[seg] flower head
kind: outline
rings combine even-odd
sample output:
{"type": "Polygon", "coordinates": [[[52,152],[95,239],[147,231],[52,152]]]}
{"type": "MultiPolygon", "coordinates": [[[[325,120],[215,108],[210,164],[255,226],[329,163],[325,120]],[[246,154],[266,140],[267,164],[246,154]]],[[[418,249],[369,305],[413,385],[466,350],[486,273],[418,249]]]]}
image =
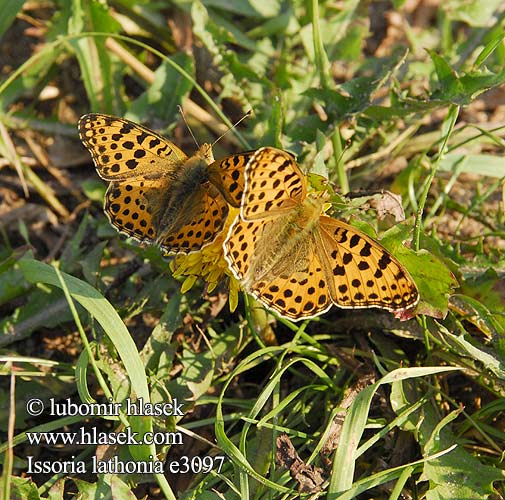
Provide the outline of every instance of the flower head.
{"type": "Polygon", "coordinates": [[[239,284],[229,269],[223,254],[223,242],[226,237],[230,225],[238,214],[238,209],[231,208],[226,222],[222,232],[218,235],[214,241],[197,252],[194,252],[187,255],[181,254],[177,255],[170,263],[170,268],[173,274],[174,278],[184,280],[181,287],[181,292],[184,293],[191,289],[199,277],[207,283],[207,288],[208,292],[212,292],[221,281],[226,277],[228,278],[229,290],[229,299],[228,299],[230,310],[234,311],[238,303],[239,284]]]}

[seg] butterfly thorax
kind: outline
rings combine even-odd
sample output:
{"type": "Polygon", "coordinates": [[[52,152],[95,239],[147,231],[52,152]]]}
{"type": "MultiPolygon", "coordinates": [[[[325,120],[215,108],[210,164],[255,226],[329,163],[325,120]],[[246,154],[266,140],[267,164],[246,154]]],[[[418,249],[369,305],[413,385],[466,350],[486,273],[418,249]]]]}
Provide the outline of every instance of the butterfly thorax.
{"type": "Polygon", "coordinates": [[[319,220],[325,200],[323,196],[312,196],[308,195],[296,209],[296,221],[301,230],[308,232],[312,231],[313,227],[318,224],[319,220]]]}
{"type": "Polygon", "coordinates": [[[308,258],[313,250],[312,241],[309,235],[313,233],[315,227],[319,222],[323,201],[319,198],[307,197],[302,203],[284,215],[279,216],[266,223],[263,229],[262,238],[269,242],[269,246],[257,248],[258,256],[254,264],[250,269],[246,281],[246,286],[274,275],[278,276],[289,275],[295,272],[303,272],[309,264],[308,258]]]}
{"type": "Polygon", "coordinates": [[[207,163],[212,157],[211,151],[210,156],[203,151],[204,145],[196,154],[188,159],[166,190],[161,195],[158,202],[151,200],[150,205],[153,209],[153,219],[158,229],[158,235],[157,240],[161,240],[168,233],[174,233],[178,231],[189,217],[195,216],[203,210],[202,203],[202,189],[210,189],[212,195],[213,185],[209,186],[207,163]]]}

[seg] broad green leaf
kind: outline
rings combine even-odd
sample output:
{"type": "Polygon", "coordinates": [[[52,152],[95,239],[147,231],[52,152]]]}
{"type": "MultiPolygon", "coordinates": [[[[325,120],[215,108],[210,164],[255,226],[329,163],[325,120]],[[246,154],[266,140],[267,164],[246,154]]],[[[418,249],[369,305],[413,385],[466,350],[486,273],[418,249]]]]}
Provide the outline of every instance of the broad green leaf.
{"type": "Polygon", "coordinates": [[[8,479],[10,483],[10,493],[9,498],[13,500],[22,499],[33,500],[37,500],[41,498],[39,494],[37,485],[33,482],[31,478],[23,478],[14,476],[10,476],[8,479]]]}
{"type": "MultiPolygon", "coordinates": [[[[421,481],[429,481],[426,497],[432,500],[444,500],[450,498],[466,500],[488,498],[494,481],[505,480],[505,473],[500,469],[486,465],[465,450],[452,431],[451,423],[460,414],[461,410],[454,411],[442,418],[433,404],[424,404],[421,409],[409,415],[408,422],[403,428],[411,431],[423,450],[423,456],[426,457],[441,450],[447,449],[456,444],[456,448],[440,457],[425,461],[421,481]]],[[[407,382],[403,381],[393,384],[391,394],[392,407],[398,415],[420,398],[425,388],[414,379],[407,382]]]]}
{"type": "Polygon", "coordinates": [[[466,73],[464,73],[460,76],[455,72],[443,57],[431,50],[427,50],[434,64],[440,88],[432,94],[432,98],[459,105],[468,104],[480,94],[485,91],[505,83],[505,69],[499,73],[493,73],[487,70],[476,70],[466,73]]]}
{"type": "Polygon", "coordinates": [[[386,85],[396,70],[398,66],[402,64],[407,54],[403,52],[385,60],[382,65],[378,66],[372,76],[362,77],[356,77],[341,85],[339,90],[312,88],[305,91],[304,95],[310,98],[324,103],[327,112],[332,114],[337,120],[341,120],[345,117],[364,112],[371,106],[372,98],[373,94],[386,85]]]}
{"type": "MultiPolygon", "coordinates": [[[[15,263],[15,259],[11,259],[9,265],[0,270],[0,305],[5,305],[13,299],[22,295],[27,294],[32,285],[23,279],[22,278],[22,273],[15,263]]],[[[0,326],[0,332],[3,330],[0,326]]]]}
{"type": "MultiPolygon", "coordinates": [[[[426,496],[426,500],[445,500],[451,498],[465,500],[487,500],[490,494],[494,493],[493,482],[505,480],[505,471],[499,468],[485,465],[465,450],[460,444],[457,448],[439,458],[425,462],[421,480],[430,481],[430,486],[426,496]]],[[[426,443],[423,452],[425,456],[435,453],[452,445],[456,441],[448,425],[459,415],[460,411],[453,411],[438,422],[426,443]]]]}
{"type": "MultiPolygon", "coordinates": [[[[505,380],[505,359],[492,351],[491,352],[483,346],[479,346],[478,342],[471,342],[470,339],[466,339],[463,335],[455,335],[449,332],[449,330],[439,323],[438,327],[445,341],[452,345],[454,351],[455,351],[461,356],[468,357],[482,364],[485,369],[489,370],[502,380],[505,380]]],[[[500,333],[503,337],[503,332],[500,333]]]]}
{"type": "MultiPolygon", "coordinates": [[[[34,288],[33,291],[27,294],[25,299],[25,303],[15,308],[12,313],[0,319],[0,346],[6,346],[14,340],[19,341],[31,335],[32,332],[42,327],[50,328],[60,325],[66,321],[72,320],[62,293],[58,290],[42,287],[40,288],[34,288]]],[[[23,280],[29,281],[24,274],[23,280]]]]}

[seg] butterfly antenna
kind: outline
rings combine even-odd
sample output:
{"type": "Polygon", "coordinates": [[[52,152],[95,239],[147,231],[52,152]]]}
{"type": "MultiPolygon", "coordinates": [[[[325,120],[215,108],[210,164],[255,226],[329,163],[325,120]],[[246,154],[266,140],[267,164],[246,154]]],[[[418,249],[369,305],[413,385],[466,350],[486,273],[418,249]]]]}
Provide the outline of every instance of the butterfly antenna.
{"type": "Polygon", "coordinates": [[[192,137],[198,148],[200,147],[200,146],[196,138],[193,133],[191,128],[185,117],[184,113],[181,106],[179,104],[177,107],[192,137]]]}
{"type": "Polygon", "coordinates": [[[244,119],[248,117],[252,114],[252,110],[248,110],[237,122],[230,127],[223,133],[211,144],[211,148],[219,141],[229,132],[238,126],[244,119]]]}

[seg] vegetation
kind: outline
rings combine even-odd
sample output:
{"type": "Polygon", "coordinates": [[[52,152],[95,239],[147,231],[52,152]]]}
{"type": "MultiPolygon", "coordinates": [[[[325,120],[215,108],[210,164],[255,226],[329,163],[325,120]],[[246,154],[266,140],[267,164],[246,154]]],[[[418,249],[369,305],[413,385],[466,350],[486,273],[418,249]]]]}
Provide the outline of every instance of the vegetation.
{"type": "Polygon", "coordinates": [[[349,498],[478,499],[505,497],[503,409],[505,405],[504,183],[505,83],[504,6],[497,0],[401,1],[231,1],[160,2],[116,0],[32,1],[13,0],[4,4],[0,17],[1,54],[0,109],[0,317],[2,498],[172,498],[349,498]],[[155,246],[142,246],[117,234],[102,212],[106,184],[99,178],[77,134],[78,117],[91,111],[121,116],[158,130],[189,154],[196,148],[178,109],[179,104],[198,142],[213,142],[249,110],[253,113],[214,145],[214,157],[270,145],[293,152],[316,190],[324,186],[332,192],[328,214],[344,219],[377,238],[407,266],[422,295],[414,318],[404,322],[376,309],[351,311],[334,307],[318,318],[295,323],[268,313],[238,289],[229,276],[214,283],[208,273],[203,280],[184,260],[168,258],[155,246]],[[107,440],[94,444],[33,443],[33,434],[83,431],[113,436],[154,431],[163,443],[135,445],[107,440]],[[102,415],[85,414],[96,403],[140,401],[167,405],[163,415],[142,415],[109,409],[102,415]],[[147,465],[158,459],[166,473],[114,469],[95,475],[91,464],[110,460],[147,465]],[[41,413],[27,401],[39,398],[41,413]]]}

